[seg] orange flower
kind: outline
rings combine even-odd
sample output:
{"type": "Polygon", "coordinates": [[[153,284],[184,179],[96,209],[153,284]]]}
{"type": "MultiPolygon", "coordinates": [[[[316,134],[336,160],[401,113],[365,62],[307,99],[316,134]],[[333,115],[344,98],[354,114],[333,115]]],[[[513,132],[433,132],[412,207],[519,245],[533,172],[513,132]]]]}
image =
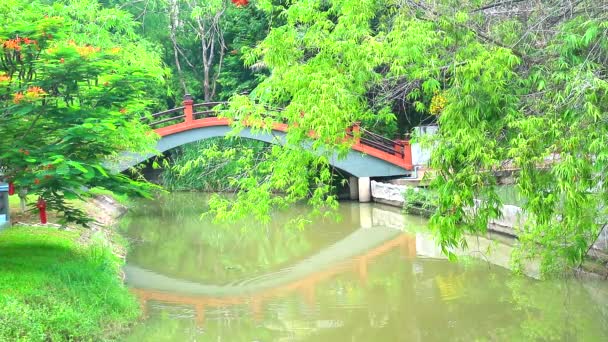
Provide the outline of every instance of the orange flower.
{"type": "Polygon", "coordinates": [[[15,104],[19,104],[24,98],[24,97],[23,93],[19,92],[13,95],[13,101],[15,104]]]}
{"type": "Polygon", "coordinates": [[[123,108],[118,111],[123,114],[124,114],[128,111],[124,108],[123,108]]]}
{"type": "Polygon", "coordinates": [[[19,51],[21,50],[21,44],[20,46],[21,39],[19,38],[14,39],[8,40],[3,43],[3,47],[10,50],[14,50],[19,51]]]}
{"type": "Polygon", "coordinates": [[[64,63],[65,61],[65,59],[64,58],[60,58],[60,63],[64,63]]]}
{"type": "Polygon", "coordinates": [[[44,95],[47,93],[40,87],[37,86],[33,86],[27,89],[27,93],[29,93],[37,95],[44,95]]]}
{"type": "Polygon", "coordinates": [[[34,181],[34,183],[38,185],[39,183],[40,185],[40,181],[37,177],[34,181]]]}
{"type": "Polygon", "coordinates": [[[12,79],[7,75],[4,74],[0,75],[0,83],[8,82],[12,79]]]}
{"type": "Polygon", "coordinates": [[[25,94],[26,99],[31,100],[36,100],[43,96],[47,94],[42,88],[35,86],[31,86],[33,87],[28,88],[25,94]]]}
{"type": "Polygon", "coordinates": [[[238,7],[243,7],[248,5],[249,1],[247,0],[230,0],[238,7]]]}

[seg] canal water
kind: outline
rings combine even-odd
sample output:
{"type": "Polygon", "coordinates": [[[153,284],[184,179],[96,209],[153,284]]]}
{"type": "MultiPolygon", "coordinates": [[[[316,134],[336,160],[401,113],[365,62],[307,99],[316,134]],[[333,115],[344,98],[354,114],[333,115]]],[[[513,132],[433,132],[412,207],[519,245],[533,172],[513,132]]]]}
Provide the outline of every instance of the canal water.
{"type": "MultiPolygon", "coordinates": [[[[123,228],[132,245],[125,270],[129,286],[140,300],[146,319],[133,330],[126,341],[576,341],[608,341],[608,285],[602,281],[559,280],[539,281],[531,277],[513,276],[508,269],[510,242],[471,237],[469,250],[455,262],[446,261],[425,229],[426,221],[422,218],[403,215],[395,208],[374,204],[342,203],[338,214],[328,218],[313,218],[304,230],[297,229],[293,219],[309,214],[305,206],[274,213],[270,222],[265,225],[248,219],[228,227],[200,217],[208,201],[206,195],[177,193],[152,201],[143,201],[124,218],[123,228]]],[[[536,271],[532,265],[527,271],[533,276],[536,271]]]]}

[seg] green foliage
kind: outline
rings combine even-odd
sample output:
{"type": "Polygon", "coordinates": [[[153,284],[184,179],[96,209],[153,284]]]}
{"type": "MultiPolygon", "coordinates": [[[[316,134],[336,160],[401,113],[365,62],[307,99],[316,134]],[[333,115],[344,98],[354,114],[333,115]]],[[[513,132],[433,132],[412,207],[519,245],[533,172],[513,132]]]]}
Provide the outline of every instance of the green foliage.
{"type": "Polygon", "coordinates": [[[171,190],[229,191],[234,189],[234,183],[243,169],[254,168],[259,162],[258,158],[262,156],[265,150],[269,149],[267,144],[254,140],[234,138],[230,139],[219,138],[210,139],[187,145],[173,151],[162,174],[162,182],[164,186],[171,190]]]}
{"type": "Polygon", "coordinates": [[[0,234],[0,329],[0,340],[13,341],[86,341],[111,339],[124,332],[140,314],[137,302],[118,278],[120,262],[100,240],[87,247],[77,245],[78,233],[39,228],[14,227],[0,234]]]}
{"type": "Polygon", "coordinates": [[[431,184],[439,196],[437,212],[431,219],[432,226],[440,231],[442,246],[447,254],[447,246],[464,246],[464,233],[485,232],[488,220],[498,216],[500,202],[494,191],[496,183],[493,172],[507,157],[505,149],[499,147],[499,143],[506,138],[504,133],[510,117],[516,114],[517,98],[507,91],[513,80],[513,69],[519,60],[508,51],[500,48],[489,51],[478,45],[477,57],[473,58],[467,57],[467,62],[456,70],[455,76],[459,83],[447,91],[448,102],[439,120],[441,128],[439,143],[433,152],[432,167],[438,170],[431,184]],[[475,207],[477,198],[484,198],[474,215],[467,208],[475,207]]]}
{"type": "MultiPolygon", "coordinates": [[[[232,98],[229,117],[237,119],[237,130],[244,124],[253,125],[254,130],[269,130],[273,122],[286,122],[290,128],[285,140],[267,152],[261,165],[266,172],[244,178],[238,184],[239,191],[235,201],[214,201],[212,207],[219,217],[228,218],[252,211],[267,215],[269,206],[283,206],[305,199],[314,206],[335,207],[335,199],[330,195],[332,180],[329,164],[330,150],[345,155],[349,147],[345,132],[357,120],[385,133],[396,134],[395,115],[391,110],[391,101],[386,99],[370,100],[369,96],[388,84],[395,84],[398,80],[427,78],[422,82],[417,82],[410,96],[422,113],[433,96],[443,85],[438,81],[439,71],[429,68],[436,64],[437,58],[431,58],[423,52],[437,50],[442,40],[435,24],[418,20],[398,11],[391,1],[327,1],[322,3],[303,1],[284,6],[273,7],[272,14],[285,23],[272,28],[264,40],[245,56],[246,65],[263,65],[271,70],[271,75],[259,84],[248,99],[239,95],[232,98]],[[283,107],[284,111],[268,114],[268,107],[283,107]],[[319,185],[310,193],[305,189],[310,184],[319,185]],[[286,193],[282,198],[270,195],[277,192],[286,193]],[[310,139],[310,132],[314,132],[315,140],[310,139]],[[311,152],[302,152],[309,147],[313,147],[311,152]],[[249,207],[256,202],[257,208],[249,207]]],[[[268,9],[268,3],[259,3],[260,8],[268,9]]]]}
{"type": "MultiPolygon", "coordinates": [[[[381,58],[375,56],[376,46],[364,43],[369,41],[369,26],[376,7],[372,2],[349,2],[345,4],[328,2],[326,7],[313,2],[295,2],[281,13],[287,24],[271,29],[267,37],[247,57],[246,64],[263,64],[273,72],[251,93],[255,103],[244,97],[233,97],[230,116],[253,126],[254,130],[270,130],[273,122],[286,122],[291,126],[286,138],[267,152],[258,167],[263,173],[248,172],[248,176],[239,180],[236,201],[212,201],[212,208],[220,218],[230,218],[254,211],[260,217],[267,215],[271,206],[284,206],[306,198],[314,207],[336,207],[335,197],[330,195],[332,176],[329,164],[330,152],[337,149],[344,155],[349,148],[344,138],[346,129],[354,122],[373,118],[364,96],[367,91],[366,84],[375,78],[373,70],[381,58]],[[283,111],[268,115],[264,105],[270,107],[285,106],[283,111]],[[286,193],[283,197],[272,196],[273,191],[286,193]],[[317,139],[309,141],[309,134],[313,130],[317,139]],[[317,185],[313,191],[308,190],[311,183],[317,185]],[[313,152],[305,152],[307,146],[312,147],[313,152]]],[[[386,120],[387,113],[380,120],[386,120]]]]}
{"type": "MultiPolygon", "coordinates": [[[[605,217],[604,161],[606,128],[603,116],[606,111],[608,87],[605,62],[608,51],[606,40],[606,14],[601,11],[574,11],[576,15],[566,18],[555,14],[563,10],[557,2],[548,17],[555,16],[550,22],[538,22],[535,15],[527,21],[512,15],[495,25],[494,45],[475,43],[461,48],[455,55],[463,59],[457,60],[447,93],[448,103],[440,118],[441,132],[438,137],[432,165],[438,172],[433,184],[440,196],[439,208],[431,223],[441,236],[444,249],[464,243],[463,234],[483,232],[489,219],[497,216],[501,202],[497,193],[495,171],[505,166],[519,171],[516,181],[527,220],[519,231],[521,246],[515,254],[517,263],[529,258],[541,257],[545,274],[561,271],[567,266],[578,265],[586,256],[588,248],[595,240],[605,217]],[[538,27],[549,25],[556,34],[544,35],[538,27]],[[507,49],[500,47],[514,41],[519,49],[507,49]],[[484,199],[473,212],[475,199],[484,199]],[[543,34],[543,44],[537,44],[543,34]]],[[[575,8],[584,8],[593,2],[581,1],[575,8]]],[[[476,20],[486,20],[481,13],[476,20]]]]}
{"type": "Polygon", "coordinates": [[[218,99],[223,100],[227,100],[233,95],[251,91],[267,76],[268,72],[262,66],[258,66],[249,68],[244,64],[243,60],[245,56],[257,43],[263,39],[268,31],[269,21],[268,17],[254,6],[241,7],[229,6],[226,13],[224,21],[224,39],[226,43],[226,55],[223,61],[223,65],[217,81],[218,83],[218,99]]]}
{"type": "Polygon", "coordinates": [[[146,44],[140,42],[133,30],[134,23],[128,14],[117,9],[102,9],[95,0],[55,2],[49,6],[42,2],[28,2],[12,0],[2,4],[5,10],[0,12],[0,22],[8,24],[0,27],[1,54],[0,59],[0,99],[3,109],[0,115],[0,164],[4,168],[4,177],[13,182],[19,190],[24,190],[46,199],[50,208],[63,213],[65,220],[85,224],[89,220],[82,211],[70,205],[67,200],[80,198],[85,187],[101,187],[120,193],[146,195],[148,186],[111,173],[104,166],[104,162],[124,151],[149,151],[155,139],[146,126],[138,120],[154,102],[147,97],[159,84],[162,73],[157,57],[146,50],[146,44]]]}

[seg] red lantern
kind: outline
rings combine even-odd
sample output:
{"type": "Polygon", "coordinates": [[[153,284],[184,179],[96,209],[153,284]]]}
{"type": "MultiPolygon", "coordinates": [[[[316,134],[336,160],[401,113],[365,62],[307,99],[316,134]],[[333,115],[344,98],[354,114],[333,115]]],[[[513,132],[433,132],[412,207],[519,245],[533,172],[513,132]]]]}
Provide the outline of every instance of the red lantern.
{"type": "Polygon", "coordinates": [[[231,0],[233,4],[234,4],[238,7],[243,7],[248,5],[249,1],[247,0],[231,0]]]}
{"type": "Polygon", "coordinates": [[[42,225],[47,223],[46,204],[46,203],[42,197],[39,197],[39,198],[36,205],[39,210],[40,221],[42,225]]]}
{"type": "Polygon", "coordinates": [[[15,188],[13,183],[11,182],[9,182],[8,187],[8,192],[9,196],[11,196],[15,194],[15,188]]]}

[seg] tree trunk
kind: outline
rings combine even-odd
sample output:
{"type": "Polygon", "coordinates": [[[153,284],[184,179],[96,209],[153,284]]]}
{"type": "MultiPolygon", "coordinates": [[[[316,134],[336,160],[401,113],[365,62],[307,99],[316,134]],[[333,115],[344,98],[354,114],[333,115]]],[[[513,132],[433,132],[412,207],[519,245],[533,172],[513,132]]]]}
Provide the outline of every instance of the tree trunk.
{"type": "Polygon", "coordinates": [[[18,195],[20,199],[20,208],[22,213],[26,213],[25,212],[27,209],[27,199],[28,189],[26,188],[24,188],[19,190],[18,195]]]}
{"type": "Polygon", "coordinates": [[[170,22],[169,28],[170,38],[172,42],[174,57],[178,74],[179,81],[182,87],[184,94],[189,93],[186,85],[179,57],[179,47],[177,41],[177,30],[180,25],[179,20],[179,9],[178,0],[169,0],[170,10],[169,8],[170,22]]]}

